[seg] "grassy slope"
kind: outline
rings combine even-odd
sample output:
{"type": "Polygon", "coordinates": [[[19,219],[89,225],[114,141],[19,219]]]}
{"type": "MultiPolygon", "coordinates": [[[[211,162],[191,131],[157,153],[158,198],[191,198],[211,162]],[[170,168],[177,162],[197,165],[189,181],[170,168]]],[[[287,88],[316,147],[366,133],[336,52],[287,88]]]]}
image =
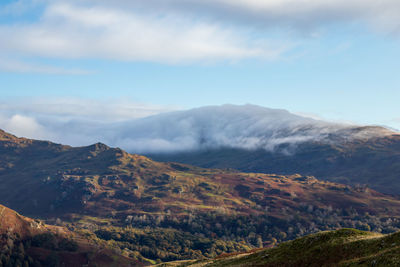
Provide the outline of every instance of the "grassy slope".
{"type": "Polygon", "coordinates": [[[205,266],[209,267],[238,266],[309,266],[398,266],[400,263],[400,233],[385,235],[351,229],[344,229],[335,231],[317,233],[296,240],[283,243],[275,248],[263,250],[249,254],[221,257],[218,259],[206,261],[178,262],[166,264],[163,266],[205,266]]]}

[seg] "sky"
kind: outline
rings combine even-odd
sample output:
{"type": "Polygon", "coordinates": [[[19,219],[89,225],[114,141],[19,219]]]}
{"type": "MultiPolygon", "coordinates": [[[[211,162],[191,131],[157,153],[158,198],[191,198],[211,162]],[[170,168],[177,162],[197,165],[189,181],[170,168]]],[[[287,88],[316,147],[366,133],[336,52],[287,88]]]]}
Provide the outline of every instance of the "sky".
{"type": "Polygon", "coordinates": [[[112,1],[98,0],[0,0],[0,125],[14,125],[12,129],[26,128],[51,111],[59,120],[67,120],[72,116],[87,120],[111,122],[148,116],[163,112],[212,105],[249,103],[266,107],[285,109],[298,114],[335,121],[383,125],[400,129],[400,18],[400,2],[396,0],[207,0],[116,0],[112,1]]]}

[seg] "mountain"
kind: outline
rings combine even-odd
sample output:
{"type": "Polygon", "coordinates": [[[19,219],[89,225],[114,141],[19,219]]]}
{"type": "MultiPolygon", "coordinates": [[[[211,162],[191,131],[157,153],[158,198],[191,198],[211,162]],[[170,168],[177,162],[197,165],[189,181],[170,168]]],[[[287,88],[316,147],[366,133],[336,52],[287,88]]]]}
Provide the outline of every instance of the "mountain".
{"type": "Polygon", "coordinates": [[[116,125],[114,130],[118,132],[118,138],[113,141],[131,151],[143,153],[153,159],[166,162],[178,162],[208,168],[231,168],[246,172],[278,173],[283,175],[297,173],[314,176],[321,179],[353,185],[363,184],[384,193],[395,194],[400,190],[400,135],[396,132],[377,126],[360,126],[325,122],[295,115],[283,110],[270,109],[252,105],[239,106],[223,105],[162,114],[116,125]]]}
{"type": "MultiPolygon", "coordinates": [[[[246,172],[277,173],[281,174],[300,173],[314,176],[320,179],[352,185],[362,184],[384,193],[393,194],[398,194],[400,187],[400,134],[381,137],[376,137],[365,139],[356,139],[342,143],[306,142],[297,145],[295,149],[290,154],[279,151],[269,151],[262,149],[253,150],[228,148],[210,149],[201,151],[164,154],[155,154],[147,155],[156,160],[179,162],[209,168],[232,168],[246,172]]],[[[283,145],[281,149],[287,149],[283,145]]]]}
{"type": "Polygon", "coordinates": [[[396,194],[400,188],[399,175],[400,171],[399,156],[400,138],[398,132],[376,126],[363,126],[328,122],[304,117],[279,109],[271,109],[253,105],[224,105],[222,106],[211,106],[183,111],[170,112],[139,119],[111,123],[76,120],[57,120],[57,122],[38,119],[42,135],[54,140],[81,145],[99,141],[114,146],[120,147],[129,152],[142,154],[159,161],[173,161],[208,168],[231,168],[246,172],[256,172],[286,174],[300,173],[321,179],[353,185],[365,184],[374,189],[385,193],[396,194]]]}
{"type": "Polygon", "coordinates": [[[45,219],[47,223],[56,223],[63,226],[95,243],[102,243],[121,254],[143,262],[147,259],[162,261],[199,258],[211,258],[223,253],[243,251],[262,246],[270,246],[314,232],[345,227],[353,227],[387,233],[400,230],[400,200],[396,197],[383,194],[363,186],[356,187],[319,180],[314,177],[297,174],[284,175],[256,173],[243,173],[233,170],[206,169],[177,163],[160,163],[140,155],[130,154],[118,148],[112,148],[100,143],[84,147],[73,147],[42,141],[19,138],[4,132],[0,132],[0,202],[30,217],[45,219]]]}
{"type": "MultiPolygon", "coordinates": [[[[353,125],[334,123],[308,118],[293,114],[285,110],[268,108],[252,105],[224,105],[222,106],[209,106],[183,111],[165,113],[131,121],[127,121],[114,125],[114,141],[109,138],[112,144],[116,144],[132,152],[145,154],[154,153],[189,152],[225,148],[254,150],[261,149],[273,152],[277,150],[281,152],[292,153],[298,144],[311,141],[315,142],[320,141],[325,143],[342,142],[354,139],[364,139],[370,137],[390,135],[394,132],[381,127],[362,127],[353,125]]],[[[110,131],[104,134],[108,136],[110,131]]]]}
{"type": "Polygon", "coordinates": [[[47,225],[41,221],[25,217],[4,206],[0,205],[0,266],[85,266],[142,266],[145,264],[136,260],[125,257],[116,253],[102,244],[90,242],[85,237],[70,231],[63,227],[47,225]]]}
{"type": "Polygon", "coordinates": [[[381,266],[398,266],[400,259],[399,255],[400,249],[400,233],[385,235],[369,232],[360,231],[352,229],[342,229],[337,231],[323,232],[315,234],[284,243],[275,248],[260,250],[253,252],[240,254],[222,255],[214,260],[178,262],[161,265],[159,266],[170,267],[175,266],[220,267],[227,266],[232,267],[247,266],[251,267],[260,266],[268,267],[277,266],[381,266]]]}

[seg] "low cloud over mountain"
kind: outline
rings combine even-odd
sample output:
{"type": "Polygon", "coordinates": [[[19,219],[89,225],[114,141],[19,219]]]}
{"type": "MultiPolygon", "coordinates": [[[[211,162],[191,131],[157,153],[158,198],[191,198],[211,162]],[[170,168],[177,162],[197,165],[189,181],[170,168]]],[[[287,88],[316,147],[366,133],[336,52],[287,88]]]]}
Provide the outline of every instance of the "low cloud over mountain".
{"type": "MultiPolygon", "coordinates": [[[[93,102],[80,102],[80,106],[68,106],[68,101],[56,102],[59,112],[46,112],[43,103],[23,109],[21,106],[0,104],[0,127],[17,135],[40,139],[44,139],[72,145],[85,145],[100,141],[112,146],[117,146],[135,153],[160,153],[190,151],[226,147],[233,148],[256,149],[262,148],[268,151],[272,151],[281,145],[285,145],[285,150],[295,148],[297,144],[310,141],[334,142],[339,139],[343,141],[350,138],[364,138],[373,135],[383,135],[392,133],[382,128],[358,128],[358,126],[321,121],[292,114],[285,110],[271,109],[253,105],[245,105],[241,106],[229,105],[204,107],[185,111],[166,112],[168,108],[140,105],[118,105],[108,106],[93,102]]],[[[54,106],[48,106],[49,110],[54,110],[54,106]]]]}
{"type": "Polygon", "coordinates": [[[326,141],[332,142],[333,137],[343,139],[354,138],[364,138],[376,134],[385,134],[384,130],[367,129],[360,131],[352,130],[357,126],[325,122],[292,114],[284,110],[265,108],[253,105],[236,106],[231,104],[222,106],[213,106],[158,115],[117,125],[118,133],[112,142],[129,150],[140,153],[159,152],[173,152],[204,149],[211,149],[224,147],[248,149],[264,149],[272,152],[277,146],[286,144],[292,147],[299,143],[310,141],[326,141]]]}

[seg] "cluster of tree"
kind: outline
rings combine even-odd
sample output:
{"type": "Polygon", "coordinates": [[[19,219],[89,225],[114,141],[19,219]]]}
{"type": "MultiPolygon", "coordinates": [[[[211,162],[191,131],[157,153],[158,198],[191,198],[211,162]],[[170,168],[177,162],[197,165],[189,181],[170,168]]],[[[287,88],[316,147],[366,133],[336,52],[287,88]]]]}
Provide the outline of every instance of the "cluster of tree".
{"type": "Polygon", "coordinates": [[[124,227],[109,226],[98,229],[95,233],[97,238],[105,240],[114,247],[128,253],[139,252],[142,257],[155,260],[168,261],[181,259],[206,258],[214,257],[222,253],[230,253],[259,247],[272,246],[278,243],[320,231],[342,228],[349,228],[386,233],[400,230],[400,221],[396,218],[381,217],[367,213],[359,214],[356,209],[350,207],[346,209],[334,209],[330,207],[321,208],[310,205],[305,205],[295,211],[288,208],[282,208],[280,217],[268,216],[268,212],[256,215],[227,214],[221,209],[211,212],[193,211],[185,215],[175,215],[168,211],[165,215],[139,214],[127,216],[122,223],[124,227]]]}
{"type": "Polygon", "coordinates": [[[226,241],[202,235],[196,235],[186,232],[178,231],[174,229],[160,228],[149,228],[137,229],[130,227],[120,228],[111,226],[95,231],[97,238],[108,241],[108,245],[121,250],[122,254],[127,253],[129,257],[138,258],[137,251],[142,257],[155,260],[166,261],[170,261],[182,259],[211,258],[223,253],[229,253],[239,251],[245,251],[251,248],[247,244],[231,241],[226,241]]]}
{"type": "Polygon", "coordinates": [[[39,247],[51,250],[68,251],[77,251],[78,247],[77,243],[73,240],[64,238],[58,239],[54,234],[50,233],[44,233],[34,236],[31,240],[31,245],[35,247],[39,247]]]}
{"type": "Polygon", "coordinates": [[[32,258],[26,252],[31,245],[31,240],[21,240],[20,236],[16,233],[7,233],[1,235],[0,240],[0,244],[1,248],[0,253],[0,267],[29,267],[31,266],[36,267],[40,267],[43,265],[39,261],[32,258]]]}
{"type": "Polygon", "coordinates": [[[78,247],[77,243],[72,240],[64,238],[60,238],[51,233],[46,233],[35,236],[31,238],[21,239],[17,233],[9,233],[1,235],[0,240],[0,267],[26,267],[59,266],[59,260],[57,251],[76,251],[78,247]],[[37,259],[28,254],[30,247],[42,248],[52,251],[45,259],[37,259]]]}

